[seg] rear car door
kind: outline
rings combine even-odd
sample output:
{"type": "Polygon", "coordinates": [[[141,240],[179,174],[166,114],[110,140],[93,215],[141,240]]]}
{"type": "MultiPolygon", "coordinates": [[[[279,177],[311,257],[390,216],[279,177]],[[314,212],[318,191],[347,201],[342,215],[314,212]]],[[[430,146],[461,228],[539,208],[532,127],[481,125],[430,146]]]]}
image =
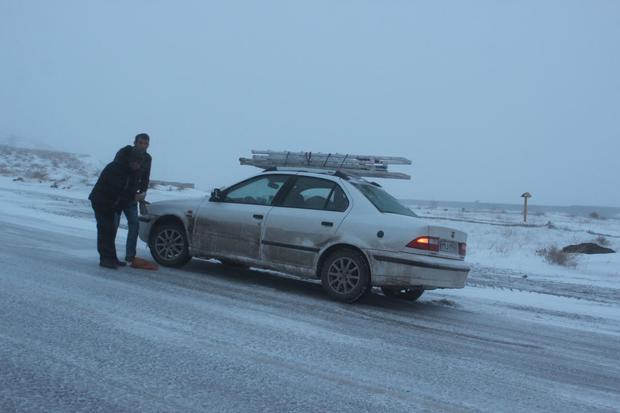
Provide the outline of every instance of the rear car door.
{"type": "Polygon", "coordinates": [[[350,209],[349,201],[345,193],[337,183],[330,180],[305,176],[298,176],[292,184],[286,185],[291,188],[280,197],[269,213],[265,222],[262,243],[262,260],[272,265],[311,268],[321,248],[331,240],[350,209]]]}
{"type": "Polygon", "coordinates": [[[223,191],[220,200],[211,200],[203,205],[198,212],[193,236],[194,244],[201,253],[207,256],[236,259],[243,258],[257,261],[260,257],[260,242],[263,222],[272,207],[273,201],[290,175],[268,174],[249,179],[233,186],[223,191]]]}

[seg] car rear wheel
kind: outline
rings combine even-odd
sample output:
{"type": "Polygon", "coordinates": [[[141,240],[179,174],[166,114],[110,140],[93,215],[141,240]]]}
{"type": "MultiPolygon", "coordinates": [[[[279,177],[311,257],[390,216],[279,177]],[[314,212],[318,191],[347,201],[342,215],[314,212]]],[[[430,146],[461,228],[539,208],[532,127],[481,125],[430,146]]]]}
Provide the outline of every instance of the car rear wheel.
{"type": "Polygon", "coordinates": [[[185,230],[181,225],[174,223],[168,223],[156,226],[151,234],[149,245],[152,257],[161,265],[171,267],[180,267],[186,264],[191,258],[188,249],[188,243],[185,230]]]}
{"type": "Polygon", "coordinates": [[[348,249],[341,249],[330,254],[324,262],[321,271],[321,278],[322,286],[331,297],[337,300],[350,303],[359,299],[363,294],[367,292],[370,286],[370,271],[367,263],[363,255],[354,250],[348,249]]]}
{"type": "Polygon", "coordinates": [[[424,293],[424,288],[420,286],[415,287],[381,287],[383,294],[388,297],[393,298],[397,298],[406,300],[411,301],[415,301],[424,293]]]}

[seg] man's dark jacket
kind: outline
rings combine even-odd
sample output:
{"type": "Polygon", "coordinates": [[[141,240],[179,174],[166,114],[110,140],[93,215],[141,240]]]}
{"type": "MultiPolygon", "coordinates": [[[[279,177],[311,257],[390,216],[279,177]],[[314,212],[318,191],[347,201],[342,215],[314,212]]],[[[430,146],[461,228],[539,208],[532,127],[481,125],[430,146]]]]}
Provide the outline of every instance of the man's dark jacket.
{"type": "MultiPolygon", "coordinates": [[[[140,193],[145,193],[148,189],[150,178],[151,165],[152,159],[150,155],[145,152],[143,161],[142,161],[140,169],[137,176],[137,191],[140,193]]],[[[123,162],[123,160],[128,158],[134,146],[128,145],[118,151],[115,157],[115,161],[119,161],[123,162]]]]}
{"type": "Polygon", "coordinates": [[[128,157],[113,161],[106,166],[101,173],[89,197],[95,208],[118,211],[120,211],[127,207],[134,200],[137,189],[137,173],[130,168],[129,164],[128,157]]]}

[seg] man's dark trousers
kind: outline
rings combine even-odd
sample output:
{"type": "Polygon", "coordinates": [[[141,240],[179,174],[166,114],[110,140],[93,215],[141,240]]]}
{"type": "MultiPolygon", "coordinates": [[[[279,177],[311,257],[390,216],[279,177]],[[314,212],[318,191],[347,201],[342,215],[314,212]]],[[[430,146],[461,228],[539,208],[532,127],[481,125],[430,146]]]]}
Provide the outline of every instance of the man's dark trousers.
{"type": "Polygon", "coordinates": [[[116,221],[115,223],[116,212],[112,209],[99,206],[95,204],[92,204],[97,224],[97,246],[100,257],[100,262],[116,263],[117,259],[115,241],[117,230],[116,221]]]}

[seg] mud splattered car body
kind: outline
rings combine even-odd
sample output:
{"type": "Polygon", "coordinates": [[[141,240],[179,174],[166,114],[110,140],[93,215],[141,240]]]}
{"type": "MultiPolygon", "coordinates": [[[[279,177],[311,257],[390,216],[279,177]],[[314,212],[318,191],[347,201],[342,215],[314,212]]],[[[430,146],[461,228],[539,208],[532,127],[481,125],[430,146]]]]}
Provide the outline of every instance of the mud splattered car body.
{"type": "Polygon", "coordinates": [[[381,286],[385,294],[416,300],[425,289],[446,288],[463,288],[470,268],[464,261],[467,237],[465,233],[451,228],[429,225],[376,184],[363,179],[338,173],[274,170],[267,171],[222,190],[215,190],[210,197],[191,200],[158,202],[150,205],[147,214],[141,216],[140,238],[149,244],[153,257],[162,265],[181,266],[193,257],[218,259],[225,263],[276,270],[304,277],[319,277],[328,294],[341,301],[355,301],[373,286],[381,286]]]}

